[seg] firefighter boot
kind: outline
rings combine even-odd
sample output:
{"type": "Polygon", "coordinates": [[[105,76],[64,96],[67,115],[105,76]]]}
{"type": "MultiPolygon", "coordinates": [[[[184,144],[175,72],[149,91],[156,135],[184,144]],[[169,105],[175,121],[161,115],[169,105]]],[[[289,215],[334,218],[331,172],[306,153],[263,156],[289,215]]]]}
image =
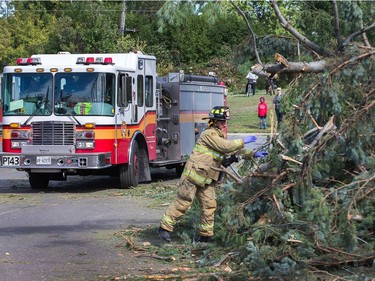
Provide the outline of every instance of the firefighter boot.
{"type": "Polygon", "coordinates": [[[171,243],[171,238],[169,232],[166,230],[160,227],[159,226],[158,233],[160,238],[165,241],[169,243],[170,241],[171,243]]]}
{"type": "Polygon", "coordinates": [[[205,243],[213,243],[214,241],[214,236],[205,236],[197,235],[192,239],[194,240],[193,243],[195,242],[198,243],[198,242],[205,243]]]}

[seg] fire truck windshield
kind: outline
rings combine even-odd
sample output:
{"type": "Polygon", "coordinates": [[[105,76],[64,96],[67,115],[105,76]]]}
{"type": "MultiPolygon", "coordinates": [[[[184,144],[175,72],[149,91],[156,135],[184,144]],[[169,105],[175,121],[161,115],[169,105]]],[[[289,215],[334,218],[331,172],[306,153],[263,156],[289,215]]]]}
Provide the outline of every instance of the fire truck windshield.
{"type": "Polygon", "coordinates": [[[17,115],[38,116],[45,116],[53,114],[58,115],[103,115],[114,116],[115,84],[115,75],[112,73],[56,73],[54,77],[52,73],[26,73],[4,73],[2,98],[3,102],[3,116],[17,115]],[[53,78],[55,83],[53,88],[53,78]]]}
{"type": "Polygon", "coordinates": [[[4,90],[2,94],[3,106],[3,116],[16,115],[50,115],[52,112],[52,105],[51,101],[52,97],[52,74],[44,73],[5,73],[3,81],[4,83],[4,90]]]}
{"type": "Polygon", "coordinates": [[[56,73],[55,78],[54,105],[55,115],[107,115],[114,116],[115,75],[110,73],[102,73],[87,72],[83,73],[56,73]]]}

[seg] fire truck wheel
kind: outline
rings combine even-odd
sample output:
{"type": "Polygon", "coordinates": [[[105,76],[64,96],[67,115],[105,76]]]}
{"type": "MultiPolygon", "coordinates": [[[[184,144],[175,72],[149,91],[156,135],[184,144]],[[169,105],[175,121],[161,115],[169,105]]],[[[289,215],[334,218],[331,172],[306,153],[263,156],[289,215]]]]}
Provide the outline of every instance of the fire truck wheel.
{"type": "Polygon", "coordinates": [[[131,187],[135,187],[138,185],[139,179],[139,173],[138,168],[139,170],[140,162],[138,145],[135,141],[132,146],[133,146],[131,151],[132,151],[130,159],[132,165],[124,164],[120,165],[119,169],[120,177],[120,188],[122,188],[126,189],[131,187]]]}
{"type": "Polygon", "coordinates": [[[48,187],[49,181],[49,174],[37,173],[29,173],[29,179],[30,187],[33,189],[44,189],[48,187]]]}

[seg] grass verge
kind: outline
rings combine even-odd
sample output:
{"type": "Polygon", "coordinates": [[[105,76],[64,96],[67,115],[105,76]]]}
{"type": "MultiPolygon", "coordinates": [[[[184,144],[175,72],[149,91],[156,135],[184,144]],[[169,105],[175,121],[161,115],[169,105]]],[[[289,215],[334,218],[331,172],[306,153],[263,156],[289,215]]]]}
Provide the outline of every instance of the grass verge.
{"type": "Polygon", "coordinates": [[[228,131],[231,133],[270,133],[270,126],[272,121],[275,122],[274,106],[272,101],[274,96],[266,95],[264,90],[258,90],[255,96],[251,95],[248,98],[246,95],[237,93],[230,93],[227,97],[227,104],[230,109],[231,118],[228,123],[228,131]],[[267,123],[267,129],[263,130],[259,129],[259,123],[258,112],[257,108],[259,103],[259,99],[263,96],[266,100],[268,106],[267,123]]]}

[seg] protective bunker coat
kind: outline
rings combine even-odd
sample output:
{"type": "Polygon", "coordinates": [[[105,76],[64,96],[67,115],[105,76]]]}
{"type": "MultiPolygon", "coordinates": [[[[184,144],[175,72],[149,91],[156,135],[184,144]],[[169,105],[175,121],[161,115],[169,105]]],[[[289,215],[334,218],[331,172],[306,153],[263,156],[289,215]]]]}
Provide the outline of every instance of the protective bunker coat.
{"type": "Polygon", "coordinates": [[[176,198],[162,218],[160,224],[162,228],[168,231],[172,231],[177,219],[184,214],[191,205],[196,195],[202,208],[200,227],[199,225],[200,230],[199,234],[203,236],[213,236],[214,220],[214,213],[216,209],[216,197],[214,185],[219,177],[219,172],[212,169],[212,167],[219,167],[226,154],[235,151],[244,147],[244,143],[242,139],[232,140],[232,141],[224,139],[224,134],[221,130],[214,127],[211,127],[203,131],[197,142],[189,159],[186,164],[180,180],[180,184],[176,198]]]}

